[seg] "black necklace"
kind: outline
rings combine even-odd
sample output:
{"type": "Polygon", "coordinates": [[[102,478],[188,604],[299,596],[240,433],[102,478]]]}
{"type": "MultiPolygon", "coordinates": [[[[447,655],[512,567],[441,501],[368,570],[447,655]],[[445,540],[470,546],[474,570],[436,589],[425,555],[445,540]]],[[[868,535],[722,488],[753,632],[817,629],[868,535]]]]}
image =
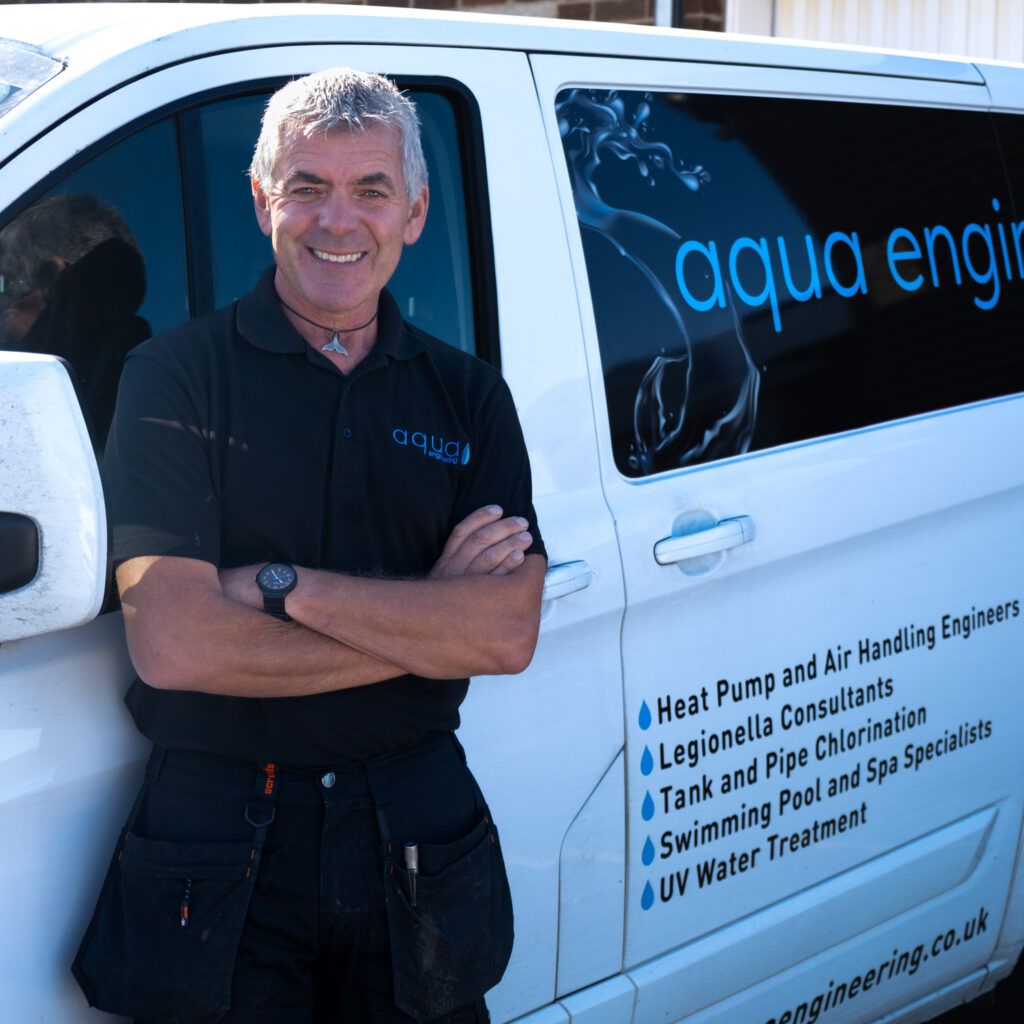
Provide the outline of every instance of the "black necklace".
{"type": "Polygon", "coordinates": [[[322,325],[302,314],[289,305],[278,295],[279,300],[285,308],[304,321],[323,330],[332,332],[332,339],[320,348],[322,352],[336,352],[342,355],[349,355],[348,350],[340,343],[339,336],[344,333],[353,333],[365,329],[377,319],[377,312],[365,323],[356,327],[344,329],[322,325]]]}

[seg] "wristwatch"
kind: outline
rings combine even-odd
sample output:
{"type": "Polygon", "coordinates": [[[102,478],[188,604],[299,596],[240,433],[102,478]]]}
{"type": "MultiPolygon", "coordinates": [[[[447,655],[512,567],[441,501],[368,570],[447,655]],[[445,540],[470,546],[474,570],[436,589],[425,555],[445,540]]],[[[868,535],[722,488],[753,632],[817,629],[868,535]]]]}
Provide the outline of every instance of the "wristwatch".
{"type": "Polygon", "coordinates": [[[293,566],[287,563],[273,562],[264,566],[256,576],[256,582],[263,596],[264,610],[269,614],[284,621],[291,621],[285,610],[285,597],[297,586],[297,574],[293,566]]]}

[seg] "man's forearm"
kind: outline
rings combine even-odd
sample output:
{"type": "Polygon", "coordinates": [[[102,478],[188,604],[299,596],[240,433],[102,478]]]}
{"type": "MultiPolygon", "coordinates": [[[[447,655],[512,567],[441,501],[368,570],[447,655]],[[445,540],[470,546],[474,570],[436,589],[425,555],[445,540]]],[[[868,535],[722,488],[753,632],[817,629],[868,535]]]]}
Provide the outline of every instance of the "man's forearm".
{"type": "MultiPolygon", "coordinates": [[[[367,685],[405,674],[406,670],[292,622],[282,622],[262,612],[248,609],[225,600],[223,604],[233,606],[216,609],[217,627],[211,633],[199,663],[202,667],[201,675],[194,685],[184,686],[201,692],[263,697],[300,696],[367,685]]],[[[190,660],[194,666],[197,660],[194,656],[190,660]]]]}
{"type": "Polygon", "coordinates": [[[384,661],[404,665],[412,673],[431,678],[520,672],[528,665],[536,642],[545,559],[533,554],[515,571],[504,576],[479,575],[447,579],[393,580],[353,577],[299,568],[299,584],[286,600],[290,617],[311,629],[384,661]]]}
{"type": "Polygon", "coordinates": [[[195,563],[181,567],[166,559],[121,587],[128,647],[134,664],[142,680],[157,688],[254,697],[278,697],[306,695],[365,685],[405,674],[406,670],[301,626],[279,620],[223,596],[216,584],[216,572],[210,566],[211,587],[194,587],[187,605],[167,597],[176,591],[169,584],[176,568],[195,569],[195,563]]]}
{"type": "Polygon", "coordinates": [[[255,578],[259,565],[222,569],[202,560],[165,556],[140,556],[127,560],[117,570],[130,655],[140,676],[153,687],[257,697],[297,696],[365,685],[411,673],[437,678],[519,671],[530,659],[536,639],[545,559],[521,554],[532,539],[516,516],[500,520],[501,508],[491,506],[477,510],[456,526],[428,581],[362,579],[299,568],[299,587],[287,596],[287,608],[297,622],[284,623],[266,614],[255,578]]]}

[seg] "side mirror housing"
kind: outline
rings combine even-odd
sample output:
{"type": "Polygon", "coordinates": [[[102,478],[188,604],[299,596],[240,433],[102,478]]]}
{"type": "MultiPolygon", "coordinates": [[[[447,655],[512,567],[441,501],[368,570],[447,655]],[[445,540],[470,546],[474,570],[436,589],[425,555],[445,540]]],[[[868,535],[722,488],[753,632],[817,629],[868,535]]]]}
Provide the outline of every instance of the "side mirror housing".
{"type": "Polygon", "coordinates": [[[97,615],[103,603],[107,566],[107,526],[100,477],[92,445],[71,380],[61,360],[51,356],[0,352],[0,643],[81,625],[97,615]]]}

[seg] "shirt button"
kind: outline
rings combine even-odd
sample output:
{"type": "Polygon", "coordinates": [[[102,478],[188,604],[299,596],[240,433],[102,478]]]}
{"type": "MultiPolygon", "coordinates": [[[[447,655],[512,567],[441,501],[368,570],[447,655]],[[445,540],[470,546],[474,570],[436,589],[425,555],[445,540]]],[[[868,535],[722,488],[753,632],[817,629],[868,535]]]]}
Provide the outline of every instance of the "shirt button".
{"type": "Polygon", "coordinates": [[[347,427],[343,429],[343,434],[345,438],[352,438],[352,430],[347,427]]]}
{"type": "Polygon", "coordinates": [[[336,780],[336,776],[334,772],[327,772],[322,777],[320,781],[324,788],[332,788],[335,784],[336,780]]]}

